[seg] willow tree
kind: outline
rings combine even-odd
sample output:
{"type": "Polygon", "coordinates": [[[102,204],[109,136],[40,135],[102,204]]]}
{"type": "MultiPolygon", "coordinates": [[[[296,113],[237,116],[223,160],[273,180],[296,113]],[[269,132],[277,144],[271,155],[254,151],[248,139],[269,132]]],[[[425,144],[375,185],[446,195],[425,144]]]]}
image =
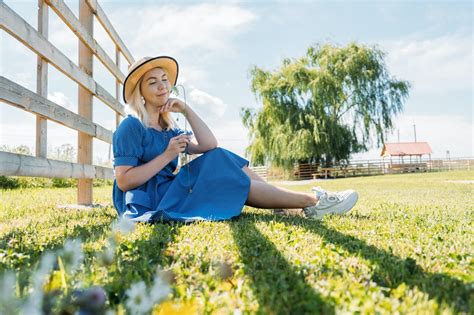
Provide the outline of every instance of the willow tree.
{"type": "Polygon", "coordinates": [[[308,49],[306,55],[298,59],[284,59],[280,68],[274,71],[265,71],[255,66],[251,71],[251,87],[258,100],[262,100],[263,106],[260,110],[242,108],[241,115],[244,125],[248,128],[251,144],[246,150],[246,154],[256,164],[263,164],[268,161],[275,165],[290,168],[294,163],[321,162],[331,163],[349,159],[352,153],[367,151],[373,143],[372,138],[376,139],[377,144],[383,143],[386,132],[393,129],[393,118],[401,112],[409,91],[410,86],[408,82],[399,80],[390,75],[384,61],[385,54],[380,49],[352,43],[345,47],[337,47],[332,45],[314,46],[308,49]]]}

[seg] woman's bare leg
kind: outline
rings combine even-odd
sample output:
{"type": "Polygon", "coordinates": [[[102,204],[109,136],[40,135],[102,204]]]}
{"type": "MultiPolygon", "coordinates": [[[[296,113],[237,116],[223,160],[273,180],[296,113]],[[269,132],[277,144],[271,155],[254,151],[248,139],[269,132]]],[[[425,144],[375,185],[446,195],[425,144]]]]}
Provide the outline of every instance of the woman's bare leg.
{"type": "Polygon", "coordinates": [[[297,192],[274,186],[262,181],[251,179],[250,190],[245,204],[253,207],[270,209],[279,208],[302,208],[314,205],[316,204],[318,200],[315,195],[297,192]]]}
{"type": "MultiPolygon", "coordinates": [[[[273,209],[274,213],[278,214],[291,215],[296,215],[300,214],[301,208],[289,208],[273,207],[276,209],[273,209]]],[[[266,183],[266,181],[253,171],[249,168],[246,165],[243,169],[243,170],[251,179],[252,180],[259,181],[265,183],[266,183]]],[[[289,191],[284,190],[287,192],[289,191]]],[[[292,191],[289,192],[293,193],[292,191]]]]}

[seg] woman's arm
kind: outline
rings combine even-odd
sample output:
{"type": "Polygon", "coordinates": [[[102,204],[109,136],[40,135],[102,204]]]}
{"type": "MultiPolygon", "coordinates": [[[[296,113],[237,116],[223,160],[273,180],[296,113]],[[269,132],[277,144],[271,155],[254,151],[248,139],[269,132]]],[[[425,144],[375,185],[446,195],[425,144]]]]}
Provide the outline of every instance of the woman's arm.
{"type": "Polygon", "coordinates": [[[189,154],[202,153],[214,149],[217,145],[217,140],[214,136],[211,131],[204,122],[192,109],[192,108],[179,99],[175,98],[169,98],[165,105],[160,109],[160,112],[169,112],[181,113],[185,116],[192,128],[197,141],[193,141],[188,144],[188,148],[187,150],[189,154]]]}
{"type": "Polygon", "coordinates": [[[200,117],[194,112],[190,106],[186,105],[186,109],[183,113],[190,124],[195,136],[196,141],[191,141],[188,145],[187,152],[190,154],[197,154],[205,152],[215,148],[218,146],[217,140],[212,132],[200,117]]]}
{"type": "Polygon", "coordinates": [[[189,142],[189,136],[184,134],[171,138],[167,148],[164,152],[145,164],[136,167],[124,165],[124,166],[115,166],[115,175],[118,187],[123,191],[127,191],[135,188],[145,183],[173,160],[175,159],[180,152],[183,152],[189,142]]]}

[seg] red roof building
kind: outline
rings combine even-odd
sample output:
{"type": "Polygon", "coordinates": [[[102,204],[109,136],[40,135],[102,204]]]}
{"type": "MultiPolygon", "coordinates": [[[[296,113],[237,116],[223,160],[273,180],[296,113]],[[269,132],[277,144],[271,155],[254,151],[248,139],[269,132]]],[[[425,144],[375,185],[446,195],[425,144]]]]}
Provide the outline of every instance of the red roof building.
{"type": "Polygon", "coordinates": [[[432,150],[427,142],[402,142],[398,143],[385,143],[381,153],[381,157],[391,157],[395,156],[399,157],[408,156],[417,156],[421,157],[423,155],[431,155],[432,150]]]}
{"type": "Polygon", "coordinates": [[[422,171],[425,172],[431,169],[431,158],[432,150],[427,142],[402,142],[398,143],[385,143],[381,153],[384,161],[386,157],[390,157],[390,162],[387,166],[383,162],[384,173],[395,173],[418,172],[422,171]],[[429,155],[430,163],[422,162],[422,155],[429,155]],[[399,157],[399,162],[395,164],[392,163],[392,157],[399,157]],[[408,163],[404,161],[404,157],[409,157],[409,161],[408,163]],[[415,162],[412,161],[412,157],[415,157],[415,162]]]}

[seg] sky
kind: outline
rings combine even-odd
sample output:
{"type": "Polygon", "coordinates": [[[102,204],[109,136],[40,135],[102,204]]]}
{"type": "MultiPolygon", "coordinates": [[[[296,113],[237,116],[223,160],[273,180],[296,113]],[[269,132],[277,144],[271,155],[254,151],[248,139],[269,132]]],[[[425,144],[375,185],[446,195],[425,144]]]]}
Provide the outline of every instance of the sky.
{"type": "MultiPolygon", "coordinates": [[[[473,4],[469,1],[222,1],[210,2],[188,1],[98,1],[136,60],[144,56],[170,55],[175,57],[180,65],[179,83],[185,86],[187,102],[209,126],[218,140],[220,146],[245,157],[245,149],[249,144],[248,133],[239,114],[242,107],[261,108],[261,102],[250,90],[250,70],[255,66],[267,70],[276,70],[285,58],[300,58],[311,45],[327,43],[342,46],[351,42],[378,47],[386,53],[386,63],[390,74],[399,79],[410,81],[412,88],[402,113],[395,118],[395,127],[387,142],[414,142],[414,124],[417,141],[427,141],[433,149],[433,157],[444,158],[448,150],[451,157],[474,156],[473,128],[473,4]]],[[[36,91],[36,55],[3,30],[0,31],[1,75],[31,90],[36,91]]],[[[0,145],[28,145],[34,153],[35,134],[35,116],[0,101],[0,145]]],[[[77,113],[77,84],[50,65],[48,76],[48,99],[77,113]]],[[[75,63],[78,64],[78,39],[51,9],[49,15],[49,40],[75,63]]],[[[77,148],[77,132],[52,122],[48,122],[48,146],[52,148],[68,142],[77,148]]],[[[3,1],[32,26],[37,29],[37,1],[18,1],[3,1]]],[[[115,114],[104,103],[94,99],[93,121],[111,130],[115,130],[115,114]]],[[[115,96],[115,80],[96,58],[94,64],[94,79],[115,96]]],[[[96,20],[94,26],[94,37],[114,60],[115,46],[96,20]]],[[[94,138],[94,163],[106,162],[109,158],[109,145],[94,138]]],[[[378,159],[381,149],[375,143],[368,152],[353,155],[353,159],[378,159]]],[[[78,1],[65,1],[71,10],[78,16],[78,1]]],[[[122,57],[121,70],[126,73],[126,61],[122,57]]],[[[182,117],[178,123],[185,128],[182,117]]]]}

